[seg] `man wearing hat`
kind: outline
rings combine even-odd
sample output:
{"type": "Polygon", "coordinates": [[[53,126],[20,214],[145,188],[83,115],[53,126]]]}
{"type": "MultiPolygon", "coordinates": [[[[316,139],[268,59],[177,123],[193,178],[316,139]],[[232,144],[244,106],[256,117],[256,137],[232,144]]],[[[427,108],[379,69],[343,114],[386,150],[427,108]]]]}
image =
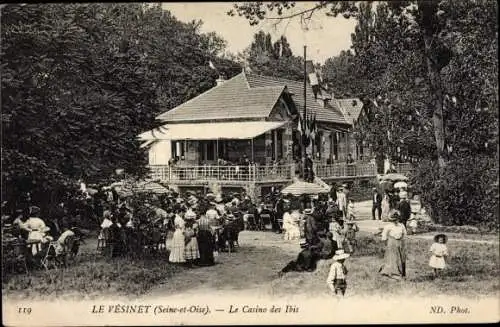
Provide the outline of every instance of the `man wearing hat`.
{"type": "Polygon", "coordinates": [[[406,226],[406,224],[409,219],[411,215],[411,207],[409,202],[407,198],[407,193],[402,191],[399,195],[400,199],[400,201],[398,205],[398,210],[400,213],[401,218],[400,219],[401,223],[406,226]]]}
{"type": "Polygon", "coordinates": [[[305,219],[305,227],[304,225],[305,236],[307,244],[311,245],[311,246],[316,244],[320,241],[319,240],[317,233],[318,233],[318,228],[316,219],[313,215],[313,209],[309,208],[304,209],[305,219]]]}
{"type": "Polygon", "coordinates": [[[337,194],[337,199],[336,203],[341,214],[343,218],[346,218],[347,212],[347,200],[346,195],[344,192],[344,190],[345,188],[343,184],[341,188],[340,186],[338,193],[337,194]]]}
{"type": "Polygon", "coordinates": [[[382,196],[378,191],[376,187],[373,187],[372,191],[372,220],[376,220],[375,213],[377,210],[378,212],[378,220],[381,220],[382,208],[382,196]]]}
{"type": "Polygon", "coordinates": [[[344,264],[345,260],[350,256],[347,252],[346,254],[343,249],[338,249],[333,257],[334,262],[332,263],[327,279],[327,284],[332,291],[336,294],[342,294],[344,297],[347,286],[346,279],[347,269],[344,264]]]}

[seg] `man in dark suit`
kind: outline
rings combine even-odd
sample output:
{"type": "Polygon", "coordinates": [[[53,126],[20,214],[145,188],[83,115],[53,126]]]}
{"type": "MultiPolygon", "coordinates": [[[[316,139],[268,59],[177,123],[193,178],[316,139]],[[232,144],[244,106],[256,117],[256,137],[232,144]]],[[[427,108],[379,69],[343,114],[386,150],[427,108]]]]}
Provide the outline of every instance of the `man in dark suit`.
{"type": "Polygon", "coordinates": [[[406,192],[400,192],[400,199],[401,199],[398,205],[398,209],[400,213],[400,222],[406,226],[406,224],[409,219],[411,215],[411,207],[409,202],[407,198],[406,192]]]}
{"type": "Polygon", "coordinates": [[[374,187],[373,189],[372,202],[372,219],[375,220],[375,211],[378,211],[378,220],[381,220],[381,214],[382,210],[381,207],[382,199],[382,195],[376,190],[378,189],[374,187]]]}

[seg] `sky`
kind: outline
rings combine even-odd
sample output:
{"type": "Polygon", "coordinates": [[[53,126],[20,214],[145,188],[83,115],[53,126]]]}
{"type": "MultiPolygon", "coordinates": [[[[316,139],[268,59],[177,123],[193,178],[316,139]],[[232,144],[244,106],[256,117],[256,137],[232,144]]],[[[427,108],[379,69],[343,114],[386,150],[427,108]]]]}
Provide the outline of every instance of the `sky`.
{"type": "MultiPolygon", "coordinates": [[[[351,42],[351,35],[354,31],[356,22],[352,19],[346,19],[341,16],[335,18],[326,16],[323,12],[317,12],[308,27],[307,31],[302,28],[299,16],[287,22],[283,22],[273,27],[274,21],[264,21],[255,26],[251,26],[245,18],[237,16],[231,17],[226,14],[233,4],[229,2],[215,2],[199,3],[162,3],[163,8],[169,10],[179,21],[188,22],[201,19],[204,23],[201,32],[208,32],[215,31],[228,42],[227,50],[235,54],[249,46],[253,40],[253,35],[261,30],[272,35],[273,41],[277,39],[282,35],[286,36],[294,54],[303,56],[303,46],[307,45],[307,58],[312,60],[316,63],[323,63],[328,58],[338,55],[340,51],[349,49],[351,42]]],[[[297,4],[293,11],[311,7],[315,2],[303,2],[297,4]]]]}

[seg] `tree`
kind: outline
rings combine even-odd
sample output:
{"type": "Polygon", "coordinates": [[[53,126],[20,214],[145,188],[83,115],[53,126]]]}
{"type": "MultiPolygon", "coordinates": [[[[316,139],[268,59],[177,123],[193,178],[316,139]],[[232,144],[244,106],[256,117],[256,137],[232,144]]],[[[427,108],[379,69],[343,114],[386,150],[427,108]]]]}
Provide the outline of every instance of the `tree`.
{"type": "Polygon", "coordinates": [[[273,43],[270,34],[262,31],[254,35],[254,40],[247,50],[240,54],[240,60],[243,66],[249,67],[252,72],[263,75],[284,78],[294,80],[303,80],[303,58],[294,56],[285,35],[273,43]]]}
{"type": "Polygon", "coordinates": [[[54,200],[51,195],[75,188],[77,179],[82,178],[87,182],[107,182],[117,168],[124,168],[127,174],[140,177],[147,173],[145,149],[141,149],[137,138],[138,134],[155,126],[155,115],[172,108],[214,86],[217,75],[208,66],[208,61],[222,51],[225,43],[214,34],[203,35],[199,31],[199,21],[188,24],[181,23],[158,5],[126,4],[32,4],[26,5],[9,5],[3,8],[1,36],[2,40],[2,198],[14,203],[22,192],[32,192],[33,202],[49,207],[54,200]]]}
{"type": "Polygon", "coordinates": [[[373,7],[370,2],[348,2],[331,1],[314,3],[309,9],[289,14],[284,12],[294,7],[289,3],[273,3],[272,7],[257,3],[238,4],[230,14],[245,15],[252,23],[266,18],[273,9],[278,15],[269,19],[281,20],[297,17],[308,19],[316,12],[323,10],[330,16],[342,15],[347,18],[354,17],[358,22],[353,38],[352,66],[339,68],[341,61],[348,62],[345,54],[331,60],[323,69],[331,72],[324,77],[333,83],[337,76],[344,85],[350,79],[349,87],[338,85],[339,92],[348,94],[351,85],[355,85],[367,111],[369,123],[359,127],[373,142],[377,151],[395,158],[419,160],[415,185],[423,192],[424,204],[432,211],[439,222],[463,224],[469,222],[480,224],[492,220],[498,210],[498,190],[479,175],[492,176],[490,172],[498,171],[497,157],[498,129],[496,125],[498,110],[498,68],[495,55],[497,48],[497,4],[489,1],[412,1],[382,2],[373,7]],[[463,173],[474,177],[466,183],[453,183],[463,179],[463,173]],[[480,180],[474,189],[466,186],[474,180],[480,180]]]}

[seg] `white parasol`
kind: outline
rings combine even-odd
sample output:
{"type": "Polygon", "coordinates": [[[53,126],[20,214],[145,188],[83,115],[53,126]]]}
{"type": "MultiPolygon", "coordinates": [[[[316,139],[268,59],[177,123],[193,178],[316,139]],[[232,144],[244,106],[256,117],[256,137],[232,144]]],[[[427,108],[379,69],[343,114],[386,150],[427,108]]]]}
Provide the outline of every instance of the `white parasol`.
{"type": "Polygon", "coordinates": [[[315,183],[310,183],[301,181],[297,181],[288,186],[281,190],[282,195],[283,194],[291,194],[297,196],[304,194],[310,195],[314,195],[322,193],[328,193],[329,191],[327,188],[322,186],[315,183]]]}

